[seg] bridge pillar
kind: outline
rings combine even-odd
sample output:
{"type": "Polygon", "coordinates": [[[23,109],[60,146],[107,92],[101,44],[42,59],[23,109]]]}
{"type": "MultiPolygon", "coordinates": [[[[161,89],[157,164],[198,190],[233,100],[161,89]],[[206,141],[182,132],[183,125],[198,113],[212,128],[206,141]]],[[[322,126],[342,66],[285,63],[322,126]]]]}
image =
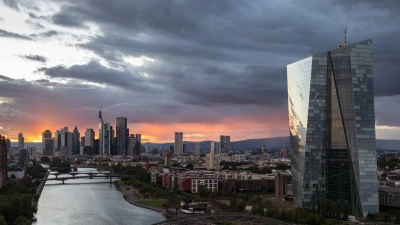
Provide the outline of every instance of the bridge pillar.
{"type": "Polygon", "coordinates": [[[62,184],[64,184],[64,181],[66,180],[62,180],[62,184]]]}
{"type": "Polygon", "coordinates": [[[58,174],[55,174],[56,178],[58,178],[58,174]]]}

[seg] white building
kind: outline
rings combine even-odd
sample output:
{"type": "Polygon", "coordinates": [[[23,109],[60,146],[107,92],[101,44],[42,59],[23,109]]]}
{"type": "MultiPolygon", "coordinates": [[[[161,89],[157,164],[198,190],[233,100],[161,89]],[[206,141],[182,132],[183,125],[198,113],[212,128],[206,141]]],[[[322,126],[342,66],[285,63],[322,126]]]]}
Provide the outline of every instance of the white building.
{"type": "Polygon", "coordinates": [[[198,190],[200,186],[202,186],[209,190],[213,192],[214,191],[218,190],[218,180],[217,178],[205,177],[195,177],[197,178],[192,178],[191,183],[191,192],[194,193],[198,193],[198,190]]]}

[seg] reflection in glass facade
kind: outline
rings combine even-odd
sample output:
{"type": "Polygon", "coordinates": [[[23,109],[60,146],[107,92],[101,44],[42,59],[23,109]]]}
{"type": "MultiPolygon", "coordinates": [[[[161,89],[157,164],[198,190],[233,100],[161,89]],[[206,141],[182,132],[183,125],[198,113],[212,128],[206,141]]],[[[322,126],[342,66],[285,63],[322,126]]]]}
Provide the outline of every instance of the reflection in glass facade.
{"type": "Polygon", "coordinates": [[[368,40],[345,46],[323,53],[319,53],[307,58],[291,64],[287,65],[288,87],[289,124],[292,155],[293,189],[294,205],[302,207],[311,208],[313,202],[319,199],[326,199],[346,201],[349,203],[349,209],[353,214],[365,216],[368,212],[375,212],[379,211],[376,169],[376,153],[373,80],[372,75],[372,65],[371,40],[368,40]]]}

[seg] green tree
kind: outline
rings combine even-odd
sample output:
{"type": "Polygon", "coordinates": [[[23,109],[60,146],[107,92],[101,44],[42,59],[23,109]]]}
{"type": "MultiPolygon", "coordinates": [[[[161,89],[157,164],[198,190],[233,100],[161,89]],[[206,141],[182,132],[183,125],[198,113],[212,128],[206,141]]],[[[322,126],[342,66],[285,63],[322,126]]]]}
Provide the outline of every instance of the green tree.
{"type": "Polygon", "coordinates": [[[32,224],[31,220],[28,219],[22,216],[18,217],[14,222],[13,225],[30,225],[32,224]]]}
{"type": "Polygon", "coordinates": [[[42,156],[40,159],[41,162],[43,163],[47,163],[51,161],[49,157],[47,156],[42,156]]]}
{"type": "Polygon", "coordinates": [[[0,215],[0,225],[7,225],[7,223],[4,216],[2,215],[0,215]]]}
{"type": "Polygon", "coordinates": [[[383,219],[383,222],[391,223],[392,221],[391,216],[388,214],[386,214],[383,219]]]}
{"type": "Polygon", "coordinates": [[[190,163],[188,164],[187,164],[186,168],[192,170],[194,169],[194,165],[190,163]]]}

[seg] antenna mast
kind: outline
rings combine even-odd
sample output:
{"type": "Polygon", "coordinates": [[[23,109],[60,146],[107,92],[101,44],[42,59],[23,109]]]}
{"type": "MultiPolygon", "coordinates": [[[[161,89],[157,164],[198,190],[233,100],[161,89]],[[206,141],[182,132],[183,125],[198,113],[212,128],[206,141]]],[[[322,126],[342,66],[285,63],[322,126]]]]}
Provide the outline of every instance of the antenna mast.
{"type": "Polygon", "coordinates": [[[347,34],[347,22],[346,24],[346,29],[344,31],[344,47],[346,44],[346,40],[347,36],[346,38],[347,34]]]}

